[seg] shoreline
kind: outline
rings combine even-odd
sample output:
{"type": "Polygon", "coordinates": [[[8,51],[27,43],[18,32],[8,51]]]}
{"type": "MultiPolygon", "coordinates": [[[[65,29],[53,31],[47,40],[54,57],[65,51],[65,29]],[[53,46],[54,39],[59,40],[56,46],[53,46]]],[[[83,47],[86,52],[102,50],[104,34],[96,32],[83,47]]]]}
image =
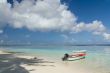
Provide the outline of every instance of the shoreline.
{"type": "MultiPolygon", "coordinates": [[[[30,55],[26,56],[25,54],[23,55],[19,55],[21,54],[17,55],[19,54],[8,53],[2,50],[0,50],[0,56],[3,55],[9,54],[11,55],[10,58],[11,59],[16,61],[12,62],[13,65],[13,63],[21,67],[23,69],[27,71],[29,72],[27,73],[100,73],[102,72],[98,72],[95,70],[90,68],[85,65],[86,66],[82,65],[81,65],[80,61],[69,62],[65,61],[58,61],[60,62],[56,61],[43,57],[37,57],[37,59],[34,59],[35,56],[30,55]],[[15,62],[18,62],[18,59],[20,63],[19,64],[19,65],[15,62]],[[12,55],[12,58],[11,57],[12,55]]],[[[4,59],[4,62],[11,63],[7,60],[5,61],[4,59]]],[[[26,72],[22,72],[20,73],[24,73],[26,72]]],[[[7,55],[8,58],[9,55],[7,55]]],[[[16,73],[18,73],[17,71],[16,73]]],[[[83,64],[83,61],[82,62],[83,64]]]]}

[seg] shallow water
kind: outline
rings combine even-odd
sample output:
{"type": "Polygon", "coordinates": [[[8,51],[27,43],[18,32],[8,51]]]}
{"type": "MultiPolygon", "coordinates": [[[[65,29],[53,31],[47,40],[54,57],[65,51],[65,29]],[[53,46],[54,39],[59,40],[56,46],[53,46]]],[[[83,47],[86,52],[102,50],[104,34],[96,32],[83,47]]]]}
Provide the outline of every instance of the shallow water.
{"type": "MultiPolygon", "coordinates": [[[[28,53],[32,55],[39,56],[45,56],[49,58],[55,59],[61,61],[61,59],[65,53],[69,53],[69,54],[73,52],[73,51],[80,50],[87,50],[87,55],[83,63],[84,64],[85,64],[94,68],[95,69],[99,69],[99,71],[103,71],[106,73],[110,72],[110,57],[109,59],[110,55],[110,46],[45,46],[29,47],[21,47],[17,46],[19,47],[7,47],[8,50],[19,52],[23,52],[28,53]]],[[[99,72],[101,73],[103,72],[99,72]]]]}

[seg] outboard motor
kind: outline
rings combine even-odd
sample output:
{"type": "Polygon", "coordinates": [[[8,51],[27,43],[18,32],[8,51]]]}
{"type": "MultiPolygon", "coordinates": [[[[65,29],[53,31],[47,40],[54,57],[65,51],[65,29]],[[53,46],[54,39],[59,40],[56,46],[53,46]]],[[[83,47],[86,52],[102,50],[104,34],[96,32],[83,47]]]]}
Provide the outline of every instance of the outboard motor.
{"type": "Polygon", "coordinates": [[[61,59],[64,61],[66,61],[68,59],[69,55],[67,53],[63,55],[65,56],[61,59]]]}

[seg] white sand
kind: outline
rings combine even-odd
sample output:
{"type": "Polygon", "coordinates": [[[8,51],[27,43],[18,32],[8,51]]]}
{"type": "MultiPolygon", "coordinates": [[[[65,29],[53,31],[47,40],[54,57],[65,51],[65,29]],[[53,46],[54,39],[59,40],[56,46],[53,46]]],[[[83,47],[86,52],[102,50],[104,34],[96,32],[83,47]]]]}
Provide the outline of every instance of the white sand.
{"type": "Polygon", "coordinates": [[[45,64],[49,66],[34,66],[24,65],[20,65],[29,71],[31,73],[94,73],[96,72],[86,69],[81,68],[83,69],[80,68],[77,68],[77,66],[75,67],[76,66],[72,67],[74,66],[70,67],[72,66],[68,67],[70,66],[65,66],[57,63],[53,65],[56,65],[54,66],[50,66],[47,64],[45,64]]]}
{"type": "Polygon", "coordinates": [[[10,54],[10,53],[0,50],[0,54],[10,54]]]}
{"type": "Polygon", "coordinates": [[[32,59],[34,57],[32,56],[21,55],[16,55],[16,57],[21,58],[32,59]]]}
{"type": "MultiPolygon", "coordinates": [[[[29,73],[100,73],[88,67],[78,64],[78,61],[74,62],[76,61],[72,62],[67,62],[59,61],[61,62],[47,63],[39,63],[39,66],[38,64],[38,63],[37,63],[33,65],[21,64],[21,66],[25,68],[25,69],[29,71],[29,73]]],[[[22,55],[16,57],[29,59],[35,58],[32,56],[25,56],[23,55],[21,56],[22,55]]],[[[10,54],[4,51],[0,51],[0,54],[10,54]]],[[[46,60],[48,59],[43,59],[46,60]]],[[[50,61],[52,60],[47,60],[50,61]]]]}
{"type": "MultiPolygon", "coordinates": [[[[85,66],[84,68],[84,66],[80,66],[77,61],[76,63],[74,62],[65,62],[61,61],[63,62],[48,63],[40,63],[40,64],[38,67],[35,63],[35,65],[30,65],[24,64],[20,65],[25,68],[25,69],[29,71],[29,73],[99,73],[97,72],[96,71],[85,66]]],[[[27,59],[32,58],[34,58],[30,56],[18,56],[24,58],[29,58],[27,59]]]]}

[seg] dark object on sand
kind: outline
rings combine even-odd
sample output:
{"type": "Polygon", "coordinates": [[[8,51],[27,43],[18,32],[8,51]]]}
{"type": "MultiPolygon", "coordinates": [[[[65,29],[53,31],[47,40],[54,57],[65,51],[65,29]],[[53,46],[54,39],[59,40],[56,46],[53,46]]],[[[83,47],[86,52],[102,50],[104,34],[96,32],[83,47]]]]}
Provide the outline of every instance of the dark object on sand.
{"type": "Polygon", "coordinates": [[[34,57],[34,59],[37,59],[37,57],[34,57]]]}
{"type": "Polygon", "coordinates": [[[63,55],[65,56],[61,59],[64,61],[68,59],[69,55],[69,54],[68,55],[67,53],[63,55]]]}

